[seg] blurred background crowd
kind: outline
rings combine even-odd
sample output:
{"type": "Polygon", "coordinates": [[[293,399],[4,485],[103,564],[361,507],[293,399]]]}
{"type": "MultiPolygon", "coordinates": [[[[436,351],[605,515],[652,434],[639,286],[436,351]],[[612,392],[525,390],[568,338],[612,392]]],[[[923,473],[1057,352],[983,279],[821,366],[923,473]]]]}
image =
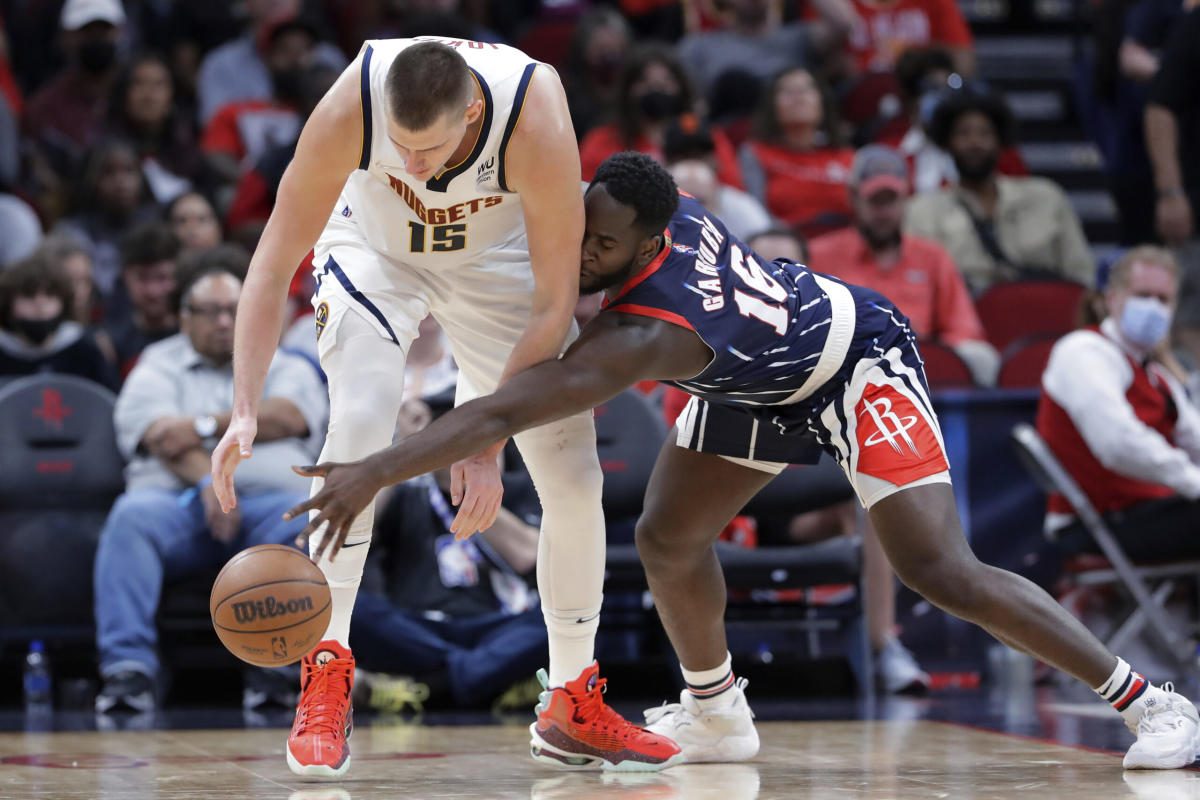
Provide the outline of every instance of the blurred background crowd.
{"type": "MultiPolygon", "coordinates": [[[[766,258],[786,257],[890,296],[908,315],[921,339],[934,389],[1038,388],[1056,340],[1077,326],[1098,325],[1145,272],[1166,271],[1168,287],[1156,294],[1171,311],[1165,331],[1140,354],[1165,368],[1174,386],[1200,388],[1200,147],[1200,13],[1194,0],[613,0],[234,0],[206,3],[165,0],[0,0],[0,381],[44,373],[77,375],[116,392],[116,442],[127,463],[124,499],[113,511],[95,563],[97,646],[113,703],[156,697],[153,623],[160,585],[220,562],[221,550],[190,551],[180,564],[139,563],[134,587],[112,538],[150,517],[161,531],[174,511],[137,492],[169,492],[178,506],[199,503],[186,532],[221,544],[287,541],[292,532],[245,524],[251,538],[221,527],[180,453],[207,448],[223,423],[219,383],[228,374],[237,292],[305,118],[366,39],[428,35],[511,44],[557,69],[566,87],[586,181],[607,155],[634,148],[665,162],[677,180],[766,258]]],[[[446,505],[437,479],[395,492],[376,522],[383,529],[354,634],[365,666],[424,678],[402,690],[381,681],[383,705],[438,697],[466,705],[490,702],[539,662],[544,644],[531,580],[538,508],[514,467],[507,527],[470,545],[440,546],[446,505]],[[501,648],[481,633],[502,624],[510,637],[501,648]],[[438,592],[427,584],[426,561],[442,574],[438,592]],[[480,663],[498,664],[495,675],[474,674],[480,663]]],[[[298,265],[281,342],[277,439],[316,454],[325,425],[307,264],[298,265]]],[[[426,424],[455,382],[454,361],[433,319],[410,352],[402,432],[426,424]]],[[[814,513],[734,521],[726,539],[784,545],[863,528],[850,505],[836,504],[814,513]]],[[[894,608],[875,608],[871,636],[888,689],[927,688],[930,679],[896,643],[894,608]]],[[[1133,477],[1171,487],[1166,496],[1200,496],[1200,486],[1163,477],[1197,462],[1185,442],[1183,463],[1154,462],[1133,477]]],[[[681,399],[648,385],[640,401],[667,427],[681,399]]],[[[303,493],[289,471],[262,492],[303,493]]],[[[583,298],[577,313],[582,322],[597,312],[596,298],[583,298]]],[[[1095,439],[1060,401],[1089,445],[1095,439]]],[[[614,542],[629,530],[613,518],[614,542]]]]}

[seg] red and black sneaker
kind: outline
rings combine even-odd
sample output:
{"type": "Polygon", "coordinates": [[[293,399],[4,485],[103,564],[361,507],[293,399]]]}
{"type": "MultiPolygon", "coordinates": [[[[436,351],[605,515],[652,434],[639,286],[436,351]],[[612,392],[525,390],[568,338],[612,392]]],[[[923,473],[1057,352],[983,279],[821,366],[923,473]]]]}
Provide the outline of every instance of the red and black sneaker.
{"type": "Polygon", "coordinates": [[[302,662],[301,692],[293,725],[287,744],[287,761],[291,770],[298,775],[330,777],[340,777],[350,768],[350,752],[348,743],[353,727],[353,714],[351,700],[355,663],[351,652],[333,640],[321,642],[302,662]]]}
{"type": "MultiPolygon", "coordinates": [[[[580,769],[597,767],[620,771],[655,771],[664,769],[682,761],[681,749],[668,738],[650,732],[627,721],[607,705],[602,698],[606,681],[598,677],[598,665],[594,662],[579,677],[560,688],[549,689],[541,694],[536,722],[531,725],[531,754],[535,759],[560,767],[580,769]]],[[[547,687],[545,672],[539,671],[538,676],[547,687]]]]}

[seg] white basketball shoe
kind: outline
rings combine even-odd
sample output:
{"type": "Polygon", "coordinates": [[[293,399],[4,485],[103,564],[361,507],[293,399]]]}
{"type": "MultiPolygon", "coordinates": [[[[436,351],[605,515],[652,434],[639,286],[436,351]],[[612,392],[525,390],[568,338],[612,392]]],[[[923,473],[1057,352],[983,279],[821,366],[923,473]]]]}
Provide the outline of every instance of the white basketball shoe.
{"type": "Polygon", "coordinates": [[[759,750],[759,738],[753,722],[754,715],[745,698],[744,690],[749,681],[740,677],[728,691],[730,703],[721,709],[704,709],[686,688],[681,692],[680,703],[662,705],[645,711],[646,729],[675,741],[681,748],[685,763],[744,761],[753,758],[759,750]]]}
{"type": "Polygon", "coordinates": [[[1137,738],[1124,757],[1124,769],[1175,769],[1185,767],[1193,763],[1200,754],[1200,717],[1195,706],[1186,697],[1174,692],[1172,684],[1166,683],[1162,688],[1166,694],[1164,699],[1149,701],[1143,714],[1132,729],[1137,738]]]}

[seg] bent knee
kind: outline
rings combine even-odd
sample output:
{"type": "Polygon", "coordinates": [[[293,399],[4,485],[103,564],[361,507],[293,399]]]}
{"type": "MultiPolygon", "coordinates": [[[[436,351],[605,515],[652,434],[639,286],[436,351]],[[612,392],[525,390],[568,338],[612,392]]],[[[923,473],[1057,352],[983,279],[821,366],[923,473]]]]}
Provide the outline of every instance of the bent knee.
{"type": "Polygon", "coordinates": [[[967,611],[978,604],[985,579],[985,566],[973,556],[966,558],[945,558],[932,562],[894,565],[897,575],[904,584],[934,605],[951,613],[967,611]]]}

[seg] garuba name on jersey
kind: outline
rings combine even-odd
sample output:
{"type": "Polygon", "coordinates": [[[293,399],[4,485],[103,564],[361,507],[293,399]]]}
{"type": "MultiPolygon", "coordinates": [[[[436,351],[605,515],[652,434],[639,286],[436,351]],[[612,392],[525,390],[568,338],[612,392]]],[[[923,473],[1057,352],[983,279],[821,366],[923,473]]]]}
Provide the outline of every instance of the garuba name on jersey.
{"type": "Polygon", "coordinates": [[[369,244],[383,254],[404,264],[442,270],[475,259],[484,251],[523,242],[524,220],[519,196],[509,187],[506,160],[507,148],[522,111],[531,78],[539,64],[520,51],[503,45],[433,37],[366,41],[363,48],[360,75],[363,133],[360,163],[348,179],[332,216],[355,223],[369,244]],[[436,41],[455,48],[465,59],[483,100],[482,123],[473,147],[461,163],[448,164],[429,181],[419,182],[409,175],[387,133],[385,79],[396,56],[409,46],[425,41],[436,41]]]}
{"type": "Polygon", "coordinates": [[[699,375],[672,384],[714,403],[760,406],[793,405],[817,394],[842,372],[856,336],[857,306],[885,301],[876,293],[813,272],[801,265],[784,261],[764,262],[692,197],[681,194],[679,209],[669,222],[664,248],[652,262],[628,280],[604,310],[656,317],[695,331],[714,353],[713,359],[699,375]]]}

